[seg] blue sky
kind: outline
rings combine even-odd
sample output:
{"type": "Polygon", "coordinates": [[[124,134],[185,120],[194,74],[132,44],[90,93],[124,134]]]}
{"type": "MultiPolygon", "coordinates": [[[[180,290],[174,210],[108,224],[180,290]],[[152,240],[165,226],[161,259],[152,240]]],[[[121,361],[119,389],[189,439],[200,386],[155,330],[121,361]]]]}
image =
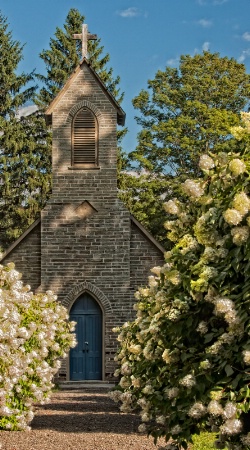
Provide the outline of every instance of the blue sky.
{"type": "Polygon", "coordinates": [[[14,38],[24,44],[24,59],[19,69],[29,72],[34,69],[41,73],[45,73],[44,63],[39,57],[40,52],[49,47],[49,39],[53,36],[57,26],[62,27],[69,9],[76,8],[85,16],[90,32],[95,33],[100,37],[105,51],[110,54],[110,64],[114,70],[114,74],[121,76],[121,88],[125,93],[125,98],[122,105],[127,115],[127,124],[129,131],[124,143],[124,147],[127,152],[133,150],[136,144],[136,135],[139,129],[134,119],[136,112],[133,108],[131,101],[142,89],[147,87],[147,80],[154,78],[155,74],[158,69],[164,70],[165,66],[178,66],[180,55],[185,54],[193,55],[208,49],[212,52],[219,52],[221,56],[232,57],[245,64],[249,74],[250,70],[250,0],[0,0],[0,10],[7,18],[14,38]]]}

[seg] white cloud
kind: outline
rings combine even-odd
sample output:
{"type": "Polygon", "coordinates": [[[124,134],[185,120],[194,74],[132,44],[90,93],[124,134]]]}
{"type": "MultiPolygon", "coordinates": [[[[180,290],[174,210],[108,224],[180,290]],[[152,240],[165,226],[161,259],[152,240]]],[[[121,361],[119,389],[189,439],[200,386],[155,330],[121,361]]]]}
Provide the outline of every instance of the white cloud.
{"type": "Polygon", "coordinates": [[[228,0],[214,0],[213,3],[215,5],[221,5],[228,2],[228,0]]]}
{"type": "Polygon", "coordinates": [[[242,36],[243,39],[247,41],[250,41],[250,32],[245,32],[242,36]]]}
{"type": "Polygon", "coordinates": [[[122,17],[126,18],[130,18],[135,17],[141,15],[140,11],[135,7],[130,7],[125,10],[120,11],[116,11],[118,12],[116,13],[122,17]]]}
{"type": "Polygon", "coordinates": [[[203,43],[202,48],[203,51],[209,51],[210,46],[210,42],[207,41],[203,43]]]}
{"type": "Polygon", "coordinates": [[[246,59],[249,57],[250,57],[250,48],[246,50],[243,50],[239,58],[238,57],[238,62],[241,63],[243,63],[245,60],[246,59]]]}
{"type": "Polygon", "coordinates": [[[200,6],[209,5],[221,5],[229,1],[227,0],[197,0],[197,2],[200,6]]]}
{"type": "Polygon", "coordinates": [[[204,19],[200,19],[197,23],[200,25],[204,28],[208,28],[212,26],[213,24],[214,23],[210,20],[204,19]]]}
{"type": "Polygon", "coordinates": [[[167,61],[167,65],[172,66],[178,66],[179,64],[179,57],[175,57],[177,58],[172,58],[168,60],[167,61]]]}
{"type": "Polygon", "coordinates": [[[20,117],[25,117],[31,114],[37,110],[38,108],[37,106],[33,104],[34,105],[30,105],[19,109],[18,112],[17,116],[20,117]]]}

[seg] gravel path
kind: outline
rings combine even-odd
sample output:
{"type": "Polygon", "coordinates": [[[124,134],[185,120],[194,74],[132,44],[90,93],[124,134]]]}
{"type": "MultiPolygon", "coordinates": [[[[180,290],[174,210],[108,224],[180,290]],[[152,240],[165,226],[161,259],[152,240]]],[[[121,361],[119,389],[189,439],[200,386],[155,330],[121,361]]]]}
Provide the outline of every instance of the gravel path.
{"type": "Polygon", "coordinates": [[[31,423],[32,430],[29,432],[14,432],[2,431],[0,435],[0,441],[2,445],[1,450],[156,450],[160,447],[154,445],[153,439],[141,434],[137,433],[137,429],[140,422],[138,416],[134,414],[130,414],[120,413],[118,406],[109,398],[107,392],[99,390],[86,390],[65,392],[65,391],[56,392],[52,396],[50,404],[38,407],[35,417],[31,423]]]}

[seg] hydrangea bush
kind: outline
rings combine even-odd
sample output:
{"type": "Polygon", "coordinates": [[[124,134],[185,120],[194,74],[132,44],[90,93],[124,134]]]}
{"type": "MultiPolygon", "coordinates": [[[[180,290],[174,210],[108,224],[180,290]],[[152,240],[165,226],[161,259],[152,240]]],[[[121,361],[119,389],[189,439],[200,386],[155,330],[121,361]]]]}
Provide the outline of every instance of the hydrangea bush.
{"type": "Polygon", "coordinates": [[[246,125],[233,131],[239,140],[236,153],[203,154],[200,159],[200,166],[204,176],[197,180],[187,180],[182,186],[184,202],[173,199],[165,204],[166,212],[173,215],[173,220],[167,221],[168,236],[173,242],[173,249],[166,253],[166,261],[163,267],[154,267],[147,288],[140,288],[136,294],[136,306],[137,316],[134,322],[124,324],[122,328],[113,331],[119,332],[120,349],[117,355],[119,366],[115,374],[120,377],[120,391],[114,391],[113,398],[122,402],[121,410],[127,412],[139,407],[142,421],[138,431],[147,432],[157,439],[162,436],[173,440],[171,448],[187,448],[193,434],[206,430],[218,433],[217,448],[250,449],[250,387],[250,194],[250,155],[248,146],[249,116],[246,112],[243,116],[246,125]]]}
{"type": "Polygon", "coordinates": [[[41,294],[34,295],[30,290],[30,286],[24,286],[21,280],[21,274],[15,270],[14,264],[10,263],[6,266],[0,266],[0,430],[29,430],[28,424],[34,416],[33,409],[34,403],[43,403],[48,401],[53,385],[51,380],[60,367],[59,357],[66,357],[66,353],[75,343],[75,337],[73,332],[75,324],[68,321],[68,315],[66,309],[58,303],[51,291],[41,294]]]}

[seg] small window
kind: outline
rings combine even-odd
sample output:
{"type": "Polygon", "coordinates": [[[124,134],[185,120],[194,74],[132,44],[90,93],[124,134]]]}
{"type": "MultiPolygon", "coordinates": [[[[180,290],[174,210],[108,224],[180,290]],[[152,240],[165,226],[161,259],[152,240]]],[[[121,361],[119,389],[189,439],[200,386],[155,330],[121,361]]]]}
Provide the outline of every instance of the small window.
{"type": "Polygon", "coordinates": [[[97,124],[96,119],[93,113],[87,108],[82,108],[75,117],[73,121],[72,132],[72,166],[79,166],[83,165],[86,167],[90,167],[97,166],[97,143],[98,139],[97,132],[97,124]]]}

